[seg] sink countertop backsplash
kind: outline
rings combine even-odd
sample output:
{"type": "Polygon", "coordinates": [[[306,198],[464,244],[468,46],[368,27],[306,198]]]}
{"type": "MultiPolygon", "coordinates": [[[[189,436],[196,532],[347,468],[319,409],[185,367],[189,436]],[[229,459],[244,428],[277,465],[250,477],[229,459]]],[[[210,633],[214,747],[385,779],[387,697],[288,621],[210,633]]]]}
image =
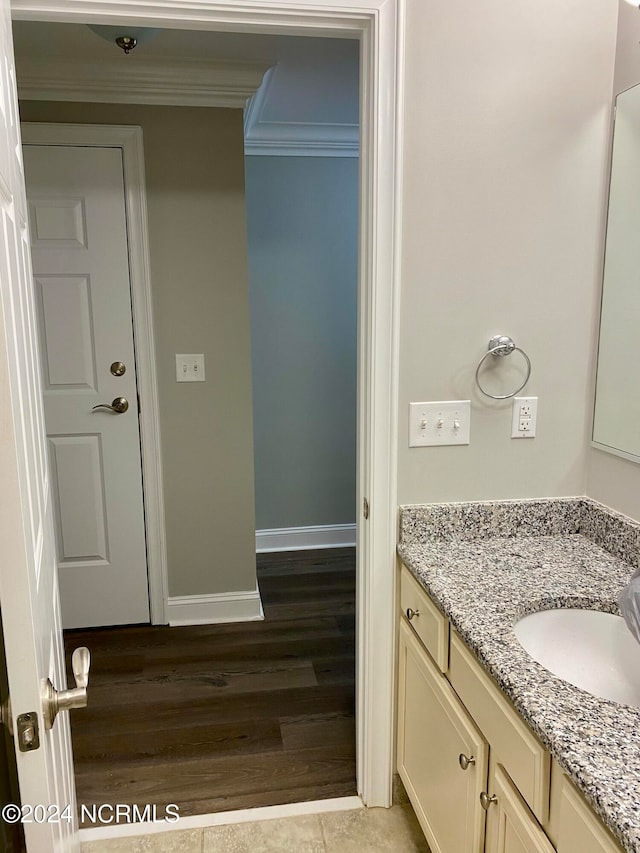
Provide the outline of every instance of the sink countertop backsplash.
{"type": "Polygon", "coordinates": [[[561,680],[532,659],[518,643],[512,626],[525,613],[557,607],[583,607],[618,613],[617,596],[640,563],[640,525],[586,497],[513,501],[438,504],[400,507],[400,556],[540,739],[582,791],[628,852],[640,853],[640,709],[598,698],[561,680]]]}

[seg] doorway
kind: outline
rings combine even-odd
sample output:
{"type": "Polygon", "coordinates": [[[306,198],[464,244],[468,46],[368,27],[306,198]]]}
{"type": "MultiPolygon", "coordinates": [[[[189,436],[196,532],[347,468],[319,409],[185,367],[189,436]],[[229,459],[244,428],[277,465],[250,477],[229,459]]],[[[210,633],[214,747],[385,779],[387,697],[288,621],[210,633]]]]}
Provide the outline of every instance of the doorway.
{"type": "MultiPolygon", "coordinates": [[[[199,4],[197,13],[180,3],[165,3],[156,23],[247,29],[263,26],[277,28],[295,27],[300,31],[359,33],[362,39],[363,96],[362,100],[364,136],[361,201],[361,337],[359,349],[363,368],[360,389],[360,471],[359,498],[368,499],[370,525],[361,525],[359,564],[359,704],[364,712],[359,717],[359,788],[370,805],[388,805],[390,793],[393,643],[393,557],[395,541],[394,459],[395,443],[395,387],[397,255],[393,247],[397,206],[396,136],[396,40],[398,7],[387,0],[345,3],[342,10],[334,4],[296,3],[294,8],[264,0],[259,10],[230,4],[199,4]]],[[[18,1],[15,13],[34,19],[85,20],[92,15],[81,3],[45,3],[21,7],[18,1]]],[[[110,9],[102,5],[101,20],[127,13],[121,4],[110,9]]],[[[24,767],[24,789],[28,790],[28,769],[24,767]]],[[[131,4],[131,14],[136,15],[136,6],[131,4]]]]}
{"type": "Polygon", "coordinates": [[[140,626],[68,632],[65,637],[68,654],[79,645],[91,648],[95,673],[89,707],[71,713],[77,795],[83,827],[96,826],[94,810],[99,805],[154,803],[161,815],[172,804],[178,805],[180,818],[259,807],[355,796],[355,571],[354,548],[258,554],[258,573],[265,618],[259,621],[176,627],[140,626]]]}
{"type": "MultiPolygon", "coordinates": [[[[101,710],[97,721],[92,710],[72,715],[79,803],[87,807],[96,796],[95,778],[104,780],[104,801],[135,799],[135,787],[123,782],[130,774],[143,780],[150,773],[158,795],[175,797],[182,809],[215,809],[282,801],[281,797],[317,798],[323,792],[355,794],[354,659],[355,564],[351,550],[336,565],[334,553],[305,552],[278,571],[273,557],[259,557],[258,571],[266,624],[237,626],[232,650],[222,629],[77,633],[67,637],[72,646],[87,645],[93,653],[92,700],[101,710]],[[255,709],[248,720],[236,709],[241,731],[223,727],[231,698],[245,708],[268,706],[262,714],[255,709]],[[196,755],[182,741],[181,722],[200,746],[200,763],[209,772],[198,775],[196,755]],[[190,779],[198,778],[197,795],[178,782],[182,762],[190,779]],[[200,702],[211,714],[206,725],[190,712],[200,702]],[[225,761],[225,795],[213,769],[225,761]],[[157,654],[163,636],[176,653],[157,654]],[[247,780],[247,768],[256,762],[265,769],[247,780]],[[122,703],[142,728],[122,716],[122,703]],[[234,772],[245,786],[233,793],[234,772]],[[169,761],[174,792],[166,789],[169,761]],[[279,785],[283,778],[295,783],[287,792],[279,785]],[[273,733],[266,739],[260,734],[265,726],[273,733]],[[101,714],[109,716],[107,732],[101,714]]],[[[219,374],[233,378],[233,395],[246,397],[246,380],[238,367],[248,363],[245,329],[228,311],[229,301],[242,294],[243,282],[231,266],[236,200],[228,200],[242,153],[240,112],[202,108],[38,103],[22,101],[23,116],[30,120],[141,123],[145,147],[152,283],[156,312],[156,335],[169,537],[169,567],[172,586],[201,560],[204,569],[216,574],[239,553],[240,541],[253,547],[253,531],[232,530],[235,554],[219,556],[220,536],[211,536],[220,514],[211,505],[222,491],[226,503],[235,490],[235,459],[207,459],[225,454],[216,435],[223,408],[234,404],[219,374]],[[207,381],[200,385],[178,384],[166,351],[204,349],[207,381]],[[187,514],[192,526],[177,522],[190,542],[175,544],[172,512],[176,495],[195,501],[187,514]],[[172,163],[178,129],[189,148],[189,164],[172,163]],[[229,462],[228,471],[209,479],[204,466],[229,462]],[[226,154],[221,141],[225,131],[234,134],[234,149],[226,154]],[[218,412],[200,409],[205,393],[212,399],[218,412]],[[197,490],[214,486],[209,499],[200,497],[197,490]],[[199,432],[205,429],[208,443],[199,446],[199,432]],[[174,429],[179,418],[185,442],[174,429]],[[167,420],[167,395],[174,402],[167,420]],[[218,243],[223,226],[226,247],[218,243]],[[162,217],[170,227],[158,230],[162,217]]],[[[318,535],[317,522],[355,522],[355,326],[357,230],[357,158],[329,158],[318,175],[318,158],[285,158],[290,179],[281,203],[261,215],[271,223],[285,206],[290,219],[266,237],[259,217],[253,231],[267,243],[282,282],[282,270],[291,254],[300,265],[288,275],[295,292],[279,303],[294,314],[294,325],[271,315],[267,337],[291,362],[287,376],[277,363],[267,397],[275,397],[273,380],[281,386],[276,413],[288,423],[300,412],[305,430],[298,448],[288,436],[268,456],[278,457],[279,481],[289,488],[289,505],[270,494],[259,506],[278,504],[279,514],[269,516],[259,527],[296,529],[288,535],[318,535]],[[316,406],[325,410],[319,439],[307,417],[314,407],[302,400],[300,383],[313,386],[316,406]],[[345,420],[327,436],[337,413],[345,420]],[[294,482],[287,462],[303,474],[294,482]],[[305,501],[307,516],[292,516],[305,501]],[[273,258],[275,249],[290,244],[292,248],[273,258]],[[340,405],[329,411],[341,385],[340,405]],[[314,499],[328,516],[315,515],[314,499]],[[314,252],[299,257],[312,239],[314,252]],[[284,338],[287,328],[299,341],[284,338]],[[310,208],[313,222],[303,222],[310,208]]],[[[248,419],[232,410],[228,420],[237,447],[241,441],[238,425],[248,419]]],[[[249,528],[250,513],[241,498],[231,514],[249,528]]],[[[26,25],[18,29],[18,74],[22,69],[26,25]]],[[[186,594],[180,604],[187,621],[193,603],[186,594]]],[[[325,46],[330,57],[335,52],[334,41],[311,40],[325,46]]],[[[26,138],[37,130],[44,136],[46,127],[29,124],[26,138]]],[[[254,390],[263,390],[265,379],[254,374],[254,390]]],[[[86,28],[80,28],[91,46],[97,38],[86,28]]],[[[54,125],[60,143],[64,138],[65,124],[54,125]]],[[[258,361],[267,366],[270,353],[263,348],[258,361]]],[[[272,203],[276,192],[271,182],[266,193],[272,203]]],[[[353,103],[357,121],[357,75],[353,103]]],[[[169,615],[172,620],[175,598],[169,598],[169,615]]],[[[77,159],[94,153],[81,147],[77,159]]],[[[322,536],[337,532],[322,524],[322,536]]],[[[98,138],[100,127],[85,127],[98,138]]],[[[268,412],[257,415],[257,421],[268,421],[268,412]]],[[[106,414],[109,424],[121,421],[106,414]]],[[[62,145],[53,154],[66,153],[62,145]]]]}

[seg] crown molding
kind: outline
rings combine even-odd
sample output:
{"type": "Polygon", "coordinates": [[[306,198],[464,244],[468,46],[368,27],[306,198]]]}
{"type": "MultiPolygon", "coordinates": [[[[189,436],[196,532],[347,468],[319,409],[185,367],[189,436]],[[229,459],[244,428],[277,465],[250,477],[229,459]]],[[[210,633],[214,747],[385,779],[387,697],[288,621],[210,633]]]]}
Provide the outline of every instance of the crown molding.
{"type": "Polygon", "coordinates": [[[274,78],[274,68],[270,68],[265,74],[263,82],[246,106],[244,120],[245,154],[259,156],[304,156],[327,157],[359,157],[359,124],[280,122],[273,122],[262,119],[263,112],[274,78]]]}
{"type": "Polygon", "coordinates": [[[28,60],[20,63],[17,76],[19,98],[25,100],[72,101],[127,103],[159,105],[243,108],[247,100],[258,90],[269,67],[269,63],[241,61],[210,61],[173,59],[160,62],[123,57],[123,62],[80,62],[76,60],[28,60]]]}
{"type": "Polygon", "coordinates": [[[327,157],[359,157],[359,125],[291,123],[272,123],[262,122],[251,128],[251,136],[245,135],[245,154],[261,156],[304,156],[327,157]]]}
{"type": "Polygon", "coordinates": [[[95,61],[32,59],[22,61],[17,70],[18,97],[23,100],[61,101],[236,108],[244,108],[245,154],[263,156],[359,157],[359,126],[355,124],[272,122],[261,119],[273,76],[268,62],[226,60],[204,61],[200,60],[174,59],[161,62],[131,57],[118,57],[119,61],[95,61]]]}

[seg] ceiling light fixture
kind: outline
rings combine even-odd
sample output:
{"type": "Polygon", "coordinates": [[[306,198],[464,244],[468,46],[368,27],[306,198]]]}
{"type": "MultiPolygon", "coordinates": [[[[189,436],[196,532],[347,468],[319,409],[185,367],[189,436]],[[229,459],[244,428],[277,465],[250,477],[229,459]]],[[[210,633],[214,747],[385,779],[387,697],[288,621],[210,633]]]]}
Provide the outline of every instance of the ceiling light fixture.
{"type": "Polygon", "coordinates": [[[137,44],[137,39],[133,36],[120,36],[115,39],[116,45],[122,49],[125,54],[129,54],[131,50],[135,48],[137,44]]]}
{"type": "Polygon", "coordinates": [[[130,27],[126,25],[119,26],[99,25],[88,25],[89,29],[102,38],[110,43],[114,43],[126,53],[124,54],[128,54],[138,45],[146,42],[155,36],[160,30],[156,28],[136,27],[130,27]]]}

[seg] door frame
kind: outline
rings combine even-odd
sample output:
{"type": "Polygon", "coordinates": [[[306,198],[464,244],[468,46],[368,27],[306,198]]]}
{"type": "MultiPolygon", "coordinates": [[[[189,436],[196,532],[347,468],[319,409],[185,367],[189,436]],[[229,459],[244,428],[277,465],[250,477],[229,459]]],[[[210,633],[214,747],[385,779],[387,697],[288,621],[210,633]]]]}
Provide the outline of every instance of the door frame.
{"type": "Polygon", "coordinates": [[[397,512],[397,455],[402,127],[405,0],[145,0],[12,0],[13,19],[76,23],[122,23],[194,30],[217,30],[358,38],[360,42],[360,125],[361,129],[358,314],[357,641],[357,789],[367,806],[390,806],[394,762],[394,677],[396,650],[395,627],[397,512]]]}
{"type": "Polygon", "coordinates": [[[151,624],[166,624],[166,608],[168,597],[168,576],[157,379],[152,311],[152,299],[143,140],[142,128],[133,126],[68,124],[24,122],[21,126],[23,144],[119,148],[123,154],[124,194],[137,387],[139,398],[139,431],[142,467],[145,539],[151,624]]]}

